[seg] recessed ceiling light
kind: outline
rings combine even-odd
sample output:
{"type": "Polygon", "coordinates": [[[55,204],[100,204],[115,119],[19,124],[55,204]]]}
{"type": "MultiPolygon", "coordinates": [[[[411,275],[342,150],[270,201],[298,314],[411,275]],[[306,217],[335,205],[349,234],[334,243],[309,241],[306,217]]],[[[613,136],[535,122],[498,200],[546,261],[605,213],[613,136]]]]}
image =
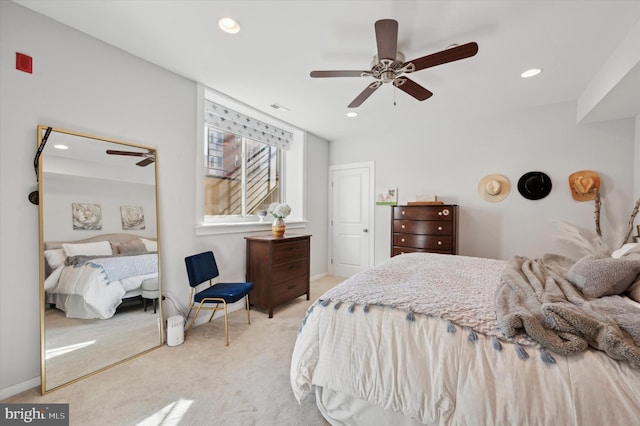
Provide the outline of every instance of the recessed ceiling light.
{"type": "Polygon", "coordinates": [[[54,148],[62,150],[66,150],[70,148],[69,147],[65,145],[61,144],[57,144],[53,146],[55,147],[54,148]]]}
{"type": "Polygon", "coordinates": [[[521,75],[522,78],[528,78],[533,77],[539,75],[542,71],[542,69],[540,68],[532,68],[523,72],[521,75]]]}
{"type": "Polygon", "coordinates": [[[233,34],[238,33],[240,30],[240,26],[237,21],[236,22],[233,18],[227,17],[223,17],[225,18],[221,18],[218,22],[220,29],[224,31],[225,32],[233,34]]]}
{"type": "Polygon", "coordinates": [[[358,116],[358,113],[354,112],[350,112],[346,113],[346,116],[350,118],[353,118],[358,116]]]}

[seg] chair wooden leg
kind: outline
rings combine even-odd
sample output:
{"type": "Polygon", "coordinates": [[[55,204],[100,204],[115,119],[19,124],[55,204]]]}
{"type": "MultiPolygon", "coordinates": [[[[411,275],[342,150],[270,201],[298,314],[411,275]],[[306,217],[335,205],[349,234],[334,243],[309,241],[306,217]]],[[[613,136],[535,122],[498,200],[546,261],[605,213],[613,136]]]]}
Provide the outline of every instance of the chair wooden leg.
{"type": "Polygon", "coordinates": [[[250,307],[249,298],[247,294],[245,297],[245,298],[248,321],[248,324],[251,324],[250,315],[250,307]]]}

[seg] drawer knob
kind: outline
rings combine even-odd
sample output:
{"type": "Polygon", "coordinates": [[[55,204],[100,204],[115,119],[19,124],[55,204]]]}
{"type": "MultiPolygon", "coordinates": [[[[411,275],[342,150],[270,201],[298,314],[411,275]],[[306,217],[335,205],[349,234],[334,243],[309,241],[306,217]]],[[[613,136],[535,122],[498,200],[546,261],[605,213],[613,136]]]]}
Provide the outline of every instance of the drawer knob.
{"type": "Polygon", "coordinates": [[[405,215],[405,211],[403,209],[401,212],[402,215],[405,215]]]}
{"type": "Polygon", "coordinates": [[[437,229],[441,231],[443,229],[442,226],[438,226],[438,228],[437,229]]]}
{"type": "Polygon", "coordinates": [[[442,245],[442,241],[438,241],[437,243],[438,245],[442,245]]]}
{"type": "Polygon", "coordinates": [[[442,212],[442,213],[444,216],[448,216],[450,212],[450,210],[448,209],[444,209],[442,212]]]}
{"type": "Polygon", "coordinates": [[[401,242],[405,242],[405,238],[401,238],[401,242]]]}
{"type": "Polygon", "coordinates": [[[405,229],[405,225],[404,224],[400,226],[402,227],[400,228],[405,229]]]}

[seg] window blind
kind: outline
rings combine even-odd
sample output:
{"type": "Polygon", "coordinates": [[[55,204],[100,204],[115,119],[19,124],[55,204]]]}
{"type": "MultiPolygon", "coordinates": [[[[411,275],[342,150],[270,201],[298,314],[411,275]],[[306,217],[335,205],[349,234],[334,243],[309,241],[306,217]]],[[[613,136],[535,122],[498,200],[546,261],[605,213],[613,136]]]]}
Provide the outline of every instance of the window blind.
{"type": "Polygon", "coordinates": [[[256,141],[274,146],[281,149],[288,150],[293,139],[293,133],[289,132],[267,123],[261,121],[247,115],[238,112],[224,106],[205,99],[205,122],[213,127],[239,135],[256,141]]]}

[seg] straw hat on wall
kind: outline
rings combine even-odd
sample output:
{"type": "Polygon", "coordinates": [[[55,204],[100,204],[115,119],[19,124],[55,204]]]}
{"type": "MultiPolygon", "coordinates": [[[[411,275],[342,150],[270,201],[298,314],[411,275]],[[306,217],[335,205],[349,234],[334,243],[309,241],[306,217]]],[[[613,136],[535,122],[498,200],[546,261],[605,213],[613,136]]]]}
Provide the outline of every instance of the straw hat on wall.
{"type": "Polygon", "coordinates": [[[506,198],[510,190],[510,184],[509,180],[506,176],[499,174],[490,174],[481,179],[478,185],[478,193],[485,201],[492,202],[499,202],[506,198]]]}
{"type": "Polygon", "coordinates": [[[600,191],[601,184],[599,175],[595,172],[587,170],[583,170],[572,173],[569,177],[569,185],[572,197],[577,201],[589,201],[595,198],[595,190],[600,191]]]}

